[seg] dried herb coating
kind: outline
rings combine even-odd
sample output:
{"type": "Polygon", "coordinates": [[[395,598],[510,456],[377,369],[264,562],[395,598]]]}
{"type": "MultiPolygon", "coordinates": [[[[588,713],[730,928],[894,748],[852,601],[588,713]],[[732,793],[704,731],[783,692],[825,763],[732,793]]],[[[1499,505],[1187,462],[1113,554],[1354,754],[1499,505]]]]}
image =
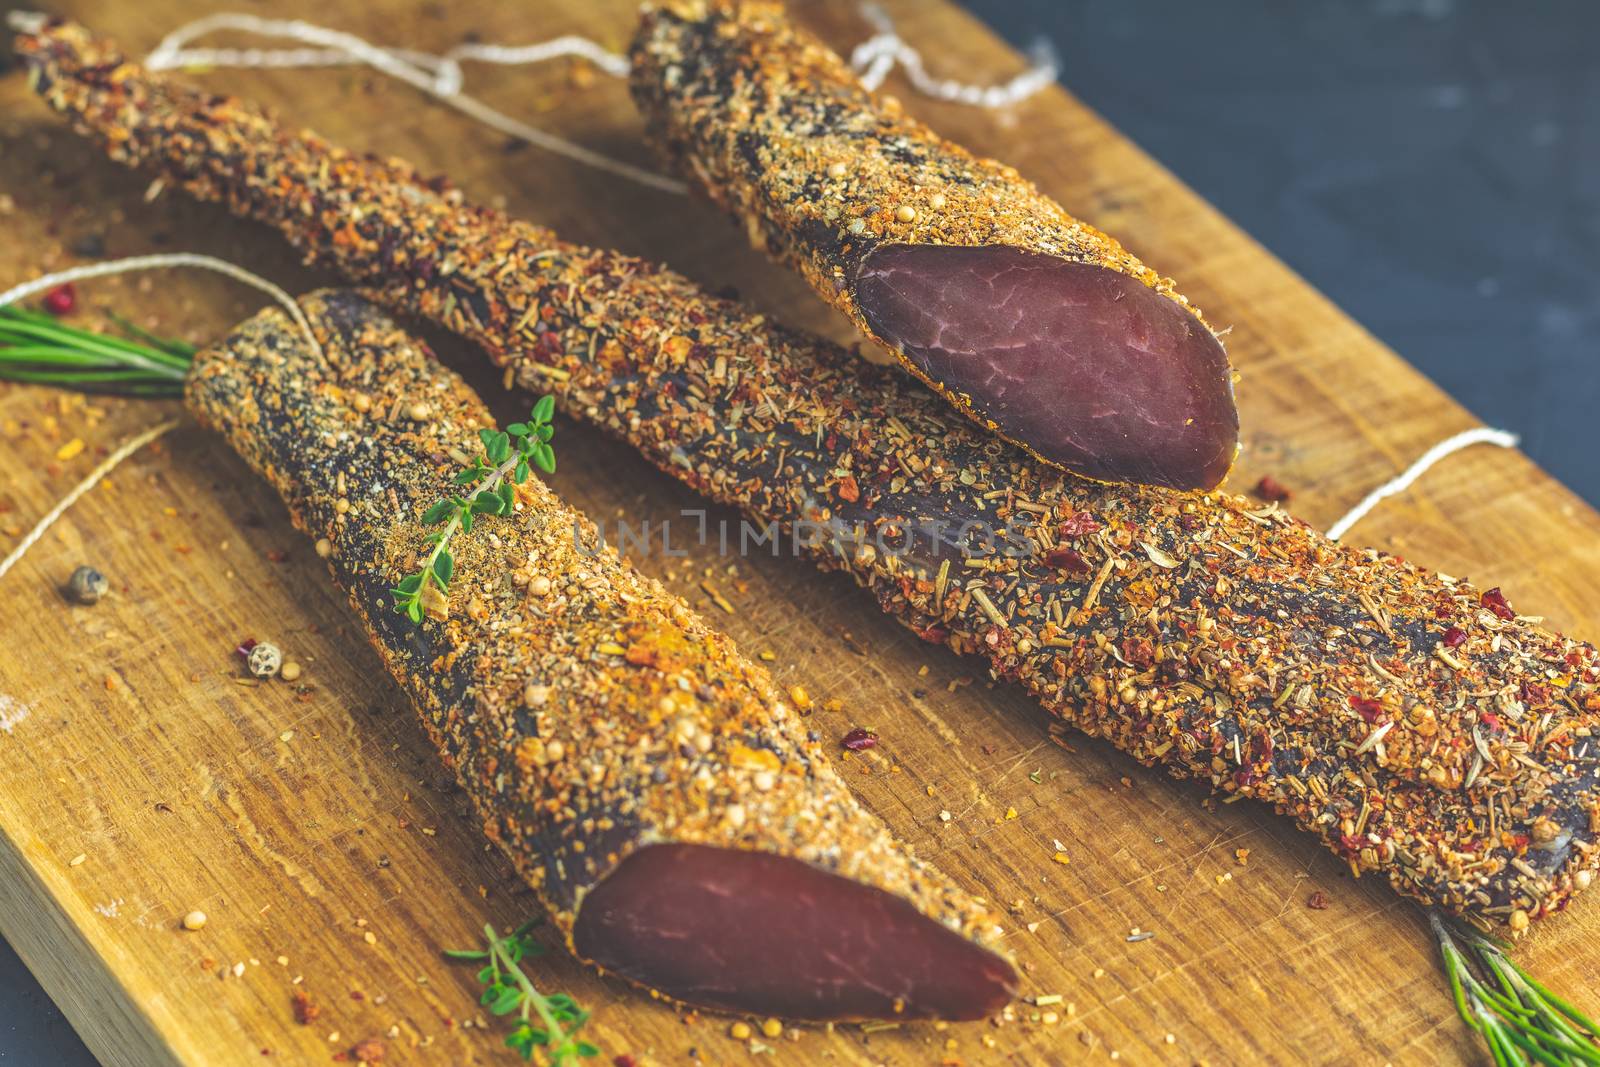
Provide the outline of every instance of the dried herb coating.
{"type": "Polygon", "coordinates": [[[781,4],[752,0],[666,0],[647,5],[632,50],[632,87],[654,142],[681,172],[742,223],[754,244],[799,270],[818,293],[965,414],[1051,463],[1097,480],[1208,490],[1220,484],[1237,451],[1238,420],[1226,352],[1199,314],[1173,287],[1106,235],[1074,218],[1008,166],[974,156],[903,113],[896,101],[868,93],[845,62],[813,36],[787,22],[781,4]]]}
{"type": "Polygon", "coordinates": [[[598,546],[596,528],[533,477],[519,487],[516,515],[486,518],[451,541],[456,563],[445,615],[416,625],[393,609],[389,590],[431,548],[421,514],[457,490],[452,478],[493,420],[477,395],[372,305],[350,292],[304,299],[329,359],[322,361],[282,310],[265,311],[198,356],[185,390],[189,406],[279,490],[300,530],[327,541],[330,567],[389,669],[411,698],[430,737],[467,792],[489,836],[537,891],[578,955],[696,1005],[807,1018],[981,1017],[1003,1006],[1016,973],[981,943],[997,932],[993,918],[933,869],[917,861],[853,797],[771,679],[677,597],[598,546]],[[680,964],[669,972],[647,954],[671,947],[680,964]],[[818,946],[860,952],[842,967],[818,946]],[[629,871],[640,864],[656,876],[645,882],[629,871]]]}
{"type": "Polygon", "coordinates": [[[305,137],[289,137],[234,101],[212,99],[115,65],[113,80],[82,78],[114,54],[62,29],[20,48],[48,78],[47,99],[110,142],[114,157],[153,167],[195,191],[276,223],[299,247],[356,277],[395,277],[387,298],[477,341],[532,389],[554,388],[568,411],[612,430],[676,478],[761,520],[796,529],[819,564],[850,571],[890,613],[929,640],[987,657],[995,676],[1022,684],[1063,722],[1110,741],[1144,762],[1273,804],[1360,872],[1379,872],[1402,894],[1483,920],[1544,916],[1590,883],[1600,856],[1600,798],[1593,738],[1600,707],[1600,661],[1594,647],[1545,631],[1468,584],[1384,555],[1334,543],[1284,514],[1232,496],[1093,485],[1067,476],[978,430],[925,390],[640,261],[556,243],[549,232],[433,194],[399,164],[361,160],[305,137]],[[960,535],[963,522],[1011,529],[1028,554],[985,553],[981,534],[960,535]],[[402,245],[449,272],[394,263],[402,245]],[[850,537],[805,536],[840,525],[850,537]],[[905,552],[906,532],[924,531],[905,552]]]}

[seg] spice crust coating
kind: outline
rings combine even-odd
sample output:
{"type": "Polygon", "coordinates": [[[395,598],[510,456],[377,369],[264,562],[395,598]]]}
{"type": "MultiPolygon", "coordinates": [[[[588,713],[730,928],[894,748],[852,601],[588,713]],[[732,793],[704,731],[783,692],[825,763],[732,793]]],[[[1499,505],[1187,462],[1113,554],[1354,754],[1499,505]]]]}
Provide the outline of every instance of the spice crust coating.
{"type": "Polygon", "coordinates": [[[797,531],[818,564],[849,571],[890,613],[928,640],[987,658],[995,676],[1020,683],[1064,723],[1108,740],[1142,761],[1275,806],[1359,872],[1377,873],[1405,895],[1490,923],[1549,914],[1590,883],[1600,856],[1600,794],[1593,737],[1600,708],[1600,660],[1592,646],[1547,631],[1471,585],[1375,552],[1333,543],[1284,513],[1231,496],[1094,485],[1070,477],[975,429],[922,389],[642,261],[558,243],[549,231],[460,204],[454,194],[434,192],[402,164],[358,159],[306,135],[289,136],[233,99],[208,97],[124,65],[106,46],[60,29],[20,47],[44,73],[46,98],[110,144],[113,157],[154,168],[197,193],[274,223],[311,257],[359,278],[388,278],[385,299],[476,340],[532,390],[554,389],[567,410],[617,433],[672,476],[759,519],[797,531]],[[1027,554],[991,553],[957,533],[966,522],[1013,530],[1027,554]],[[890,552],[932,522],[946,533],[890,552]]]}
{"type": "MultiPolygon", "coordinates": [[[[420,627],[393,609],[389,592],[432,548],[422,512],[458,490],[452,478],[493,420],[477,395],[371,304],[350,292],[315,293],[301,302],[329,358],[321,360],[281,309],[266,310],[198,356],[186,387],[187,404],[280,491],[301,531],[327,542],[329,566],[386,665],[414,703],[430,738],[471,799],[487,834],[537,892],[575,952],[584,947],[582,910],[587,893],[648,846],[693,846],[785,857],[867,888],[829,890],[854,903],[902,901],[933,922],[906,935],[923,939],[952,966],[982,974],[962,1012],[997,1010],[1016,975],[1001,958],[951,940],[993,941],[995,919],[935,870],[918,861],[854,800],[807,728],[768,676],[675,596],[601,546],[596,528],[533,477],[519,487],[515,516],[485,519],[450,542],[457,562],[448,597],[420,627]]],[[[778,1000],[740,1001],[740,975],[719,973],[714,959],[700,988],[734,989],[723,999],[694,997],[703,1006],[750,1010],[781,1002],[793,1017],[897,1017],[890,997],[837,1004],[833,989],[807,990],[799,972],[778,1000]]],[[[812,899],[785,899],[786,913],[767,916],[773,930],[801,920],[812,899]]],[[[930,1013],[908,986],[902,999],[906,1017],[930,1013]]],[[[602,961],[630,977],[624,945],[602,961]]],[[[821,920],[851,927],[848,914],[821,920]]]]}
{"type": "Polygon", "coordinates": [[[1093,479],[1208,490],[1220,484],[1237,452],[1238,417],[1226,353],[1200,315],[1175,288],[1108,236],[1072,216],[1009,166],[973,155],[904,113],[896,100],[871,94],[837,53],[787,20],[782,5],[761,0],[670,0],[647,4],[631,52],[632,88],[655,144],[674,167],[741,223],[754,245],[800,271],[818,293],[967,416],[1050,462],[1093,479]]]}

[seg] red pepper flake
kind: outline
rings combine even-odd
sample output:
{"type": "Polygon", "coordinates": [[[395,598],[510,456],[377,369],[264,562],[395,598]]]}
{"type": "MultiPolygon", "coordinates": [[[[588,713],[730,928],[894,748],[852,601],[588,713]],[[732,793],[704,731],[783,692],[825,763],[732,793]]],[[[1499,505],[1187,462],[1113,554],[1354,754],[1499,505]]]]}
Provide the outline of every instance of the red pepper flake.
{"type": "Polygon", "coordinates": [[[1503,727],[1500,718],[1493,712],[1486,712],[1479,713],[1479,719],[1493,731],[1501,731],[1503,727]]]}
{"type": "Polygon", "coordinates": [[[359,1042],[349,1050],[350,1057],[359,1063],[372,1064],[380,1063],[383,1059],[386,1051],[386,1045],[379,1038],[368,1038],[359,1042]]]}
{"type": "Polygon", "coordinates": [[[1480,604],[1501,619],[1511,621],[1517,616],[1507,602],[1499,587],[1496,587],[1485,592],[1481,595],[1480,604]]]}
{"type": "Polygon", "coordinates": [[[1313,910],[1325,910],[1329,905],[1329,901],[1323,892],[1319,891],[1314,891],[1307,899],[1307,907],[1313,910]]]}
{"type": "Polygon", "coordinates": [[[854,503],[860,499],[860,492],[858,484],[852,475],[846,475],[840,479],[837,488],[837,493],[841,500],[854,503]]]}
{"type": "Polygon", "coordinates": [[[248,660],[251,652],[256,646],[258,642],[253,638],[245,638],[236,646],[235,653],[243,659],[248,660]]]}
{"type": "Polygon", "coordinates": [[[277,563],[283,563],[288,560],[289,554],[287,550],[279,549],[272,549],[265,552],[265,556],[270,562],[277,563]]]}
{"type": "Polygon", "coordinates": [[[1452,626],[1445,631],[1443,638],[1443,643],[1446,648],[1456,648],[1464,644],[1467,639],[1466,633],[1458,627],[1452,626]]]}
{"type": "Polygon", "coordinates": [[[76,306],[76,294],[74,286],[70,283],[65,283],[48,291],[43,299],[43,306],[51,314],[57,316],[63,316],[72,312],[76,306]]]}
{"type": "Polygon", "coordinates": [[[1376,724],[1384,716],[1384,708],[1381,702],[1374,699],[1355,696],[1350,696],[1348,705],[1355,710],[1367,724],[1376,724]]]}
{"type": "Polygon", "coordinates": [[[1064,538],[1081,536],[1098,532],[1101,528],[1100,523],[1088,512],[1080,511],[1067,518],[1060,526],[1059,535],[1064,538]]]}
{"type": "Polygon", "coordinates": [[[931,625],[924,628],[913,630],[917,637],[929,643],[940,645],[944,644],[949,636],[950,632],[947,628],[936,625],[931,625]]]}
{"type": "Polygon", "coordinates": [[[292,1011],[295,1022],[301,1025],[308,1025],[320,1015],[320,1006],[314,1003],[306,991],[297,988],[292,997],[292,1011]]]}
{"type": "Polygon", "coordinates": [[[1059,546],[1046,554],[1043,559],[1046,566],[1072,574],[1087,575],[1092,568],[1084,556],[1073,547],[1059,546]]]}
{"type": "Polygon", "coordinates": [[[859,727],[851,729],[843,738],[841,742],[843,747],[851,751],[860,751],[876,747],[878,740],[877,734],[865,728],[859,727]]]}
{"type": "Polygon", "coordinates": [[[1282,503],[1288,501],[1292,494],[1288,488],[1269,474],[1260,479],[1253,491],[1258,497],[1269,502],[1282,503]]]}
{"type": "Polygon", "coordinates": [[[637,1062],[634,1057],[628,1054],[619,1054],[612,1059],[613,1067],[637,1067],[637,1062]]]}

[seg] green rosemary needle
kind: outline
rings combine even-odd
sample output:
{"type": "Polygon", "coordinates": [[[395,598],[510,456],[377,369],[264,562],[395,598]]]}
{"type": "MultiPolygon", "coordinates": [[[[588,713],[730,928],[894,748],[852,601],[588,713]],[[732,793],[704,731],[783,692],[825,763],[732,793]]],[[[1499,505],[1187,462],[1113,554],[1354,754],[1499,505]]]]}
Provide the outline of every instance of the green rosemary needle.
{"type": "Polygon", "coordinates": [[[1432,909],[1427,915],[1441,952],[1458,1013],[1465,1022],[1483,1038],[1496,1067],[1521,1067],[1532,1064],[1566,1067],[1585,1065],[1600,1067],[1600,1028],[1578,1009],[1540,984],[1510,959],[1503,945],[1477,932],[1450,924],[1432,909]]]}
{"type": "Polygon", "coordinates": [[[541,1050],[554,1067],[561,1067],[598,1054],[598,1047],[575,1036],[590,1016],[566,994],[541,994],[520,966],[521,959],[541,954],[542,949],[527,936],[536,921],[531,921],[506,936],[499,936],[491,924],[484,927],[485,948],[478,950],[445,950],[448,959],[485,962],[477,977],[485,988],[479,1003],[498,1016],[516,1016],[517,1024],[505,1040],[506,1045],[527,1060],[531,1060],[536,1050],[541,1050]]]}
{"type": "Polygon", "coordinates": [[[129,323],[113,318],[129,336],[125,338],[71,327],[48,315],[14,306],[0,307],[0,379],[91,391],[141,396],[178,396],[196,349],[186,343],[158,338],[129,323]]]}

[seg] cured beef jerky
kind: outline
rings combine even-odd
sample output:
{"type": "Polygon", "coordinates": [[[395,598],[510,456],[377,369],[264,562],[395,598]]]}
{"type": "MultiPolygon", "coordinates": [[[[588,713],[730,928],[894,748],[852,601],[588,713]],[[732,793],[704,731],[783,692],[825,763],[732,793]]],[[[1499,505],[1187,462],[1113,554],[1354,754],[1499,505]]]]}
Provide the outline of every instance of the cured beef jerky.
{"type": "Polygon", "coordinates": [[[818,293],[965,414],[1048,462],[1097,480],[1208,490],[1221,483],[1237,451],[1238,422],[1227,355],[1200,315],[1172,286],[1107,236],[1073,217],[1008,166],[974,156],[864,89],[848,66],[819,40],[788,23],[780,4],[739,0],[669,0],[648,5],[632,49],[634,97],[649,121],[650,136],[679,170],[743,223],[753,243],[800,271],[818,293]]]}
{"type": "Polygon", "coordinates": [[[1106,739],[1145,762],[1275,806],[1360,872],[1378,872],[1403,894],[1480,919],[1522,923],[1560,908],[1600,864],[1600,798],[1593,738],[1600,701],[1600,661],[1593,647],[1543,630],[1489,592],[1377,553],[1336,544],[1275,509],[1256,510],[1241,497],[1095,485],[1071,478],[978,430],[921,388],[640,261],[559,243],[549,231],[472,208],[423,184],[402,164],[359,159],[305,135],[287,136],[255,111],[144,75],[78,29],[64,26],[18,44],[51,103],[109,142],[114,157],[153,168],[192,191],[273,223],[311,256],[356,277],[387,280],[386,298],[476,340],[534,390],[553,386],[568,411],[617,433],[672,476],[763,521],[781,523],[821,565],[850,571],[891,614],[931,641],[987,657],[995,676],[1020,683],[1063,722],[1106,739]]]}
{"type": "Polygon", "coordinates": [[[770,678],[675,596],[597,545],[597,530],[534,478],[517,488],[521,510],[454,537],[455,568],[445,609],[419,626],[394,610],[388,590],[432,549],[423,512],[456,492],[457,456],[479,453],[478,430],[494,425],[480,398],[370,304],[349,292],[303,300],[328,359],[313,354],[302,332],[277,308],[262,313],[197,358],[185,390],[189,406],[280,491],[301,531],[326,541],[330,569],[494,840],[544,901],[576,955],[675,999],[706,1007],[810,1019],[983,1017],[1004,1005],[1017,978],[1011,966],[983,944],[998,929],[973,900],[914,857],[856,802],[770,678]]]}

